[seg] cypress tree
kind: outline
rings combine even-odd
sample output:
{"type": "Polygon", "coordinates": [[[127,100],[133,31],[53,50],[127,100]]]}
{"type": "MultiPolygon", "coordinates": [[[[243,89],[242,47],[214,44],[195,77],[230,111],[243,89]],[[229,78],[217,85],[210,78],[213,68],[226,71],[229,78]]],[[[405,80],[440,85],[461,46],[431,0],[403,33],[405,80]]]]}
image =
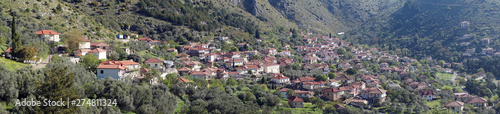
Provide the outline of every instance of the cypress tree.
{"type": "Polygon", "coordinates": [[[11,31],[12,33],[12,40],[13,42],[12,49],[14,57],[18,57],[18,54],[17,54],[21,48],[22,47],[22,43],[20,34],[16,32],[16,23],[15,16],[13,16],[11,31]]]}

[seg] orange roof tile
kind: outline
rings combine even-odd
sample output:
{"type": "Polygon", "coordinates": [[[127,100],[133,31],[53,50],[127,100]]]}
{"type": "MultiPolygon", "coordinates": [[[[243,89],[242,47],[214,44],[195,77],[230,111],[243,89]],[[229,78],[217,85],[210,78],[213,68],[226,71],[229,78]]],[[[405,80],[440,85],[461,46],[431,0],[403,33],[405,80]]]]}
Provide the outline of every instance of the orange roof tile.
{"type": "Polygon", "coordinates": [[[61,34],[50,30],[39,30],[41,31],[37,31],[36,34],[43,35],[57,35],[61,34]]]}

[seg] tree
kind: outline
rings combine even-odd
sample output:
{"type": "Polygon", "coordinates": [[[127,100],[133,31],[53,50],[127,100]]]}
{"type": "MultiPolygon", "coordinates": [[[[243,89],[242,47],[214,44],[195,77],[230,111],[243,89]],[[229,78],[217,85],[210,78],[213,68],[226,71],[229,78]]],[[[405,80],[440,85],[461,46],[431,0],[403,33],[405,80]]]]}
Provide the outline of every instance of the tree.
{"type": "Polygon", "coordinates": [[[84,35],[80,32],[81,31],[76,29],[72,29],[68,31],[63,34],[64,41],[65,41],[67,45],[69,50],[71,51],[75,51],[78,50],[80,45],[79,45],[83,40],[82,36],[84,35]]]}
{"type": "Polygon", "coordinates": [[[0,36],[0,46],[3,45],[5,45],[7,42],[7,38],[4,36],[0,36]]]}
{"type": "Polygon", "coordinates": [[[287,96],[291,97],[289,96],[295,96],[297,94],[293,91],[295,90],[289,89],[287,89],[287,96]]]}
{"type": "Polygon", "coordinates": [[[34,57],[36,54],[35,49],[31,47],[23,47],[19,50],[18,55],[18,57],[24,60],[32,60],[36,59],[34,57]]]}
{"type": "Polygon", "coordinates": [[[233,78],[229,78],[227,81],[227,85],[232,85],[230,86],[238,85],[238,81],[237,83],[233,78]]]}
{"type": "Polygon", "coordinates": [[[346,53],[346,50],[342,47],[341,47],[335,51],[337,52],[335,53],[342,55],[346,53]]]}
{"type": "Polygon", "coordinates": [[[438,62],[440,66],[444,68],[444,63],[446,63],[442,60],[441,60],[438,62]]]}
{"type": "Polygon", "coordinates": [[[329,78],[324,75],[320,74],[321,75],[318,75],[315,77],[317,81],[327,81],[328,79],[329,78]]]}
{"type": "Polygon", "coordinates": [[[14,15],[13,17],[12,24],[11,28],[12,36],[13,45],[12,43],[13,56],[16,57],[20,56],[17,54],[21,48],[22,47],[22,43],[20,34],[16,32],[16,21],[14,15]]]}
{"type": "Polygon", "coordinates": [[[96,68],[99,66],[100,62],[98,58],[94,55],[90,54],[88,54],[82,57],[81,58],[79,64],[84,66],[84,68],[90,71],[95,73],[96,72],[96,68]]]}
{"type": "Polygon", "coordinates": [[[336,74],[332,72],[331,71],[328,75],[329,78],[332,79],[336,78],[336,74]]]}
{"type": "Polygon", "coordinates": [[[255,38],[260,38],[260,34],[258,28],[255,32],[255,38]]]}
{"type": "Polygon", "coordinates": [[[346,70],[346,73],[350,75],[353,75],[357,73],[357,70],[350,68],[346,70]]]}
{"type": "MultiPolygon", "coordinates": [[[[79,98],[79,97],[76,93],[76,89],[73,87],[74,83],[74,73],[67,73],[68,67],[61,68],[57,67],[54,67],[54,68],[46,70],[44,74],[45,77],[43,81],[37,81],[38,88],[36,94],[38,100],[41,101],[45,99],[47,99],[53,101],[58,101],[62,99],[69,99],[69,101],[71,101],[79,98]]],[[[65,107],[60,107],[40,106],[42,107],[38,107],[34,108],[39,112],[52,113],[74,113],[76,112],[78,107],[73,106],[65,107]]]]}

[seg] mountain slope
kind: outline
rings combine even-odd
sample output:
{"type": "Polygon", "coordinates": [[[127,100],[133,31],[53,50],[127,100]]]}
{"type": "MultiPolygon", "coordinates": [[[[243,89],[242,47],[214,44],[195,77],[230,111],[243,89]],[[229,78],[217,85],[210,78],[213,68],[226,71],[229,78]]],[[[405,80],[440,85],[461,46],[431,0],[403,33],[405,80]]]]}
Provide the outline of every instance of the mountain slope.
{"type": "Polygon", "coordinates": [[[480,1],[466,0],[442,0],[438,1],[430,0],[409,0],[404,6],[391,15],[384,21],[366,23],[365,26],[361,26],[359,31],[352,31],[348,34],[353,37],[353,41],[360,43],[373,44],[387,49],[399,51],[399,53],[408,56],[420,57],[427,56],[431,56],[446,60],[455,60],[468,48],[475,48],[479,50],[487,47],[500,48],[496,38],[499,36],[497,27],[499,26],[500,16],[500,9],[496,6],[500,5],[498,0],[484,0],[480,1]],[[480,40],[487,37],[492,38],[490,45],[480,45],[480,40]],[[460,22],[467,21],[472,22],[469,28],[460,28],[460,22]],[[466,40],[459,40],[464,34],[471,34],[473,38],[466,40]],[[459,46],[463,42],[470,42],[470,46],[459,46]],[[410,52],[404,52],[405,48],[410,52]]]}

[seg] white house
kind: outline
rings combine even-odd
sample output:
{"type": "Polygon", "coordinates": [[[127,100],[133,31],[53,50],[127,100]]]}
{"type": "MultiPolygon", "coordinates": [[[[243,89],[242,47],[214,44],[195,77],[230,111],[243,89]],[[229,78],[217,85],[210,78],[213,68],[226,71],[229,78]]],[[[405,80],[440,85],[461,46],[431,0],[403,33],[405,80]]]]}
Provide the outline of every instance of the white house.
{"type": "Polygon", "coordinates": [[[97,67],[97,77],[98,79],[110,77],[114,79],[119,79],[121,80],[125,78],[125,71],[126,67],[120,65],[112,64],[102,64],[97,67]]]}
{"type": "Polygon", "coordinates": [[[260,67],[263,67],[265,73],[280,73],[279,66],[279,64],[273,63],[269,64],[264,64],[260,67]]]}
{"type": "Polygon", "coordinates": [[[59,35],[61,34],[50,30],[39,30],[41,31],[37,31],[36,34],[39,35],[40,38],[46,40],[44,41],[59,42],[60,40],[59,35]]]}
{"type": "Polygon", "coordinates": [[[95,48],[97,49],[94,49],[90,51],[87,52],[87,53],[95,55],[98,59],[107,59],[107,51],[100,48],[95,48]]]}
{"type": "Polygon", "coordinates": [[[102,62],[97,68],[97,77],[98,79],[110,77],[114,79],[119,79],[121,80],[125,78],[126,77],[133,78],[139,76],[139,74],[138,70],[134,70],[134,69],[138,69],[140,68],[140,64],[130,60],[123,61],[119,61],[109,60],[108,61],[102,62]]]}
{"type": "Polygon", "coordinates": [[[90,49],[91,48],[90,41],[90,40],[83,38],[81,38],[79,45],[79,49],[90,49]]]}
{"type": "Polygon", "coordinates": [[[102,42],[90,42],[90,45],[92,49],[99,48],[103,49],[104,50],[109,51],[110,47],[110,45],[102,42]]]}
{"type": "Polygon", "coordinates": [[[287,77],[281,74],[276,75],[278,76],[273,77],[271,81],[281,85],[284,85],[290,83],[290,78],[287,77]]]}
{"type": "Polygon", "coordinates": [[[163,65],[163,61],[159,59],[155,58],[151,58],[143,62],[146,64],[151,68],[159,69],[163,69],[164,68],[163,65]]]}

